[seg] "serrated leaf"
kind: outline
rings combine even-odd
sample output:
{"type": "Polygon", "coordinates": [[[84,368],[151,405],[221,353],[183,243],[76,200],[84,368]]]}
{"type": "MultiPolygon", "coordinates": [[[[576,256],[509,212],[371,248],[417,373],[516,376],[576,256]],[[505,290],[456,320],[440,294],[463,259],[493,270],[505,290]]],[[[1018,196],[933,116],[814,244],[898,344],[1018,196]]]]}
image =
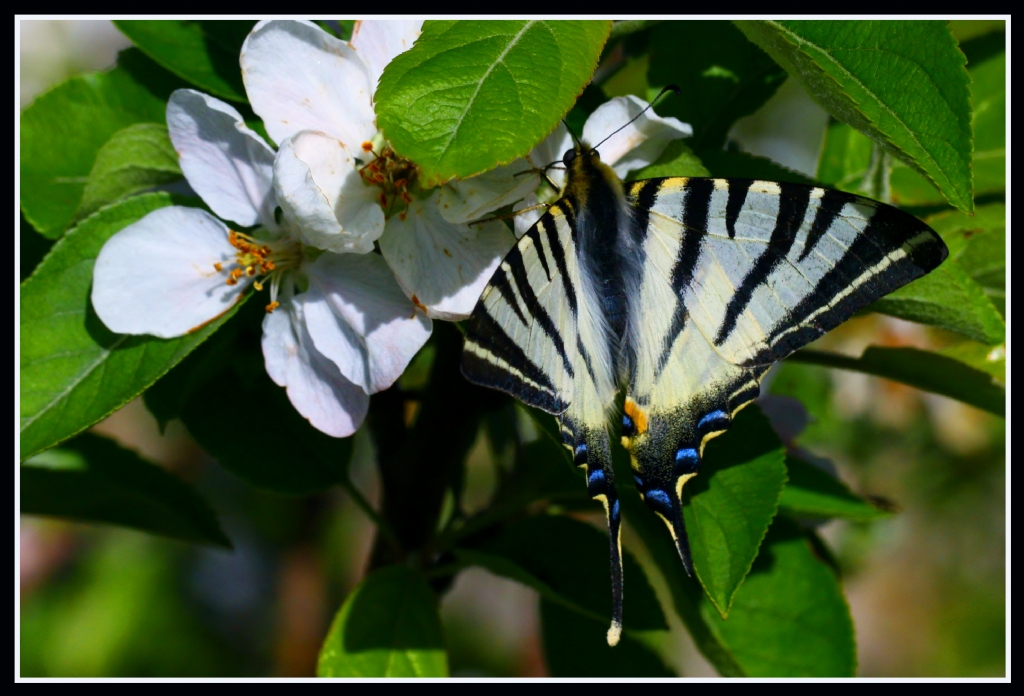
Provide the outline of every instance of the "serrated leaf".
{"type": "Polygon", "coordinates": [[[116,20],[115,24],[139,49],[163,67],[204,91],[219,97],[240,102],[247,101],[239,64],[241,45],[256,21],[250,20],[116,20]]]}
{"type": "Polygon", "coordinates": [[[608,645],[604,635],[604,624],[587,617],[546,599],[542,599],[540,605],[541,626],[546,660],[550,675],[557,678],[574,677],[663,677],[675,677],[674,673],[667,669],[660,657],[647,645],[628,633],[623,634],[619,644],[613,648],[608,645]]]}
{"type": "Polygon", "coordinates": [[[964,58],[944,21],[736,21],[740,29],[779,63],[833,116],[861,131],[934,183],[952,205],[969,213],[973,208],[971,119],[970,96],[964,58]]]}
{"type": "Polygon", "coordinates": [[[553,130],[591,78],[612,23],[605,21],[554,21],[544,20],[428,21],[413,47],[393,60],[384,71],[374,97],[378,125],[397,152],[419,165],[421,184],[430,188],[453,178],[466,178],[527,154],[533,146],[553,130]]]}
{"type": "Polygon", "coordinates": [[[130,126],[115,133],[98,152],[84,189],[81,202],[76,217],[80,219],[86,217],[102,207],[138,192],[182,178],[177,154],[169,138],[166,126],[152,123],[142,123],[130,126]]]}
{"type": "Polygon", "coordinates": [[[657,160],[650,165],[630,174],[628,180],[639,180],[651,178],[684,176],[689,177],[703,177],[710,176],[710,173],[698,157],[684,140],[678,139],[670,142],[657,160]]]}
{"type": "Polygon", "coordinates": [[[786,458],[788,480],[779,501],[780,510],[801,516],[818,517],[832,517],[860,521],[868,521],[887,516],[889,512],[852,493],[848,487],[834,476],[820,468],[789,454],[786,458]]]}
{"type": "Polygon", "coordinates": [[[95,314],[90,301],[93,265],[101,247],[113,234],[152,211],[172,204],[168,194],[143,194],[99,211],[68,232],[56,245],[21,288],[20,335],[21,457],[26,458],[79,432],[134,398],[212,334],[232,312],[191,334],[171,340],[110,333],[95,314]]]}
{"type": "Polygon", "coordinates": [[[1005,323],[983,288],[966,273],[955,260],[949,259],[928,274],[868,305],[866,311],[878,312],[956,332],[974,340],[989,344],[1000,343],[1005,340],[1005,323]]]}
{"type": "Polygon", "coordinates": [[[39,232],[52,239],[58,238],[73,220],[81,202],[84,189],[99,149],[118,131],[136,123],[164,123],[167,98],[173,90],[186,85],[133,48],[119,54],[117,67],[105,73],[94,73],[72,78],[39,97],[22,112],[20,135],[21,206],[26,217],[39,232]]]}
{"type": "Polygon", "coordinates": [[[968,40],[994,32],[1005,32],[1006,20],[949,20],[950,30],[961,44],[968,40]]]}
{"type": "Polygon", "coordinates": [[[657,107],[659,114],[673,116],[693,126],[693,147],[699,151],[720,149],[730,128],[736,120],[754,112],[770,98],[786,78],[786,72],[763,51],[749,41],[729,21],[684,21],[664,22],[651,31],[648,99],[652,99],[665,85],[678,84],[682,91],[679,96],[667,96],[657,107]]]}
{"type": "Polygon", "coordinates": [[[321,677],[448,677],[448,663],[443,641],[436,599],[428,584],[415,570],[402,566],[388,566],[369,575],[350,594],[336,616],[321,650],[316,673],[321,677]]]}
{"type": "MultiPolygon", "coordinates": [[[[611,614],[608,536],[586,524],[563,516],[546,515],[528,518],[505,529],[493,540],[477,548],[459,548],[454,552],[461,561],[486,568],[496,574],[518,581],[535,589],[545,598],[588,617],[593,621],[599,637],[603,642],[611,614]]],[[[639,565],[624,548],[623,553],[623,585],[628,588],[628,601],[624,606],[623,625],[628,630],[662,630],[668,628],[656,597],[639,565]]]]}
{"type": "Polygon", "coordinates": [[[684,519],[690,543],[695,571],[708,596],[723,616],[728,616],[733,599],[757,555],[759,546],[775,514],[786,477],[784,448],[765,417],[755,405],[740,411],[728,432],[708,442],[705,448],[700,474],[687,483],[684,489],[684,519]]]}
{"type": "Polygon", "coordinates": [[[24,462],[20,469],[20,513],[51,516],[83,522],[97,522],[115,524],[169,537],[230,547],[230,542],[221,529],[213,512],[203,498],[189,485],[176,476],[143,459],[137,454],[106,438],[85,433],[57,449],[48,450],[24,462]]]}
{"type": "Polygon", "coordinates": [[[925,221],[942,236],[950,251],[950,256],[985,292],[1001,315],[1005,315],[1006,234],[1005,215],[1005,204],[996,203],[978,207],[972,217],[956,211],[951,211],[930,216],[925,221]]]}
{"type": "Polygon", "coordinates": [[[856,651],[852,620],[838,580],[832,570],[816,556],[808,539],[792,522],[779,518],[773,524],[747,579],[737,594],[728,620],[722,620],[710,603],[704,602],[700,611],[715,635],[741,665],[749,677],[849,677],[855,675],[856,651]]]}
{"type": "MultiPolygon", "coordinates": [[[[180,417],[195,440],[225,468],[255,486],[287,494],[308,493],[327,489],[345,478],[351,456],[352,438],[332,438],[314,428],[291,405],[284,390],[269,379],[257,349],[260,339],[258,329],[245,331],[247,327],[259,327],[258,319],[243,312],[238,318],[244,325],[232,322],[217,336],[177,366],[147,392],[146,403],[162,419],[180,417]]],[[[254,304],[250,314],[262,313],[262,309],[254,304]]]]}
{"type": "Polygon", "coordinates": [[[1001,416],[1005,415],[1006,391],[992,376],[950,357],[937,353],[910,348],[888,348],[869,346],[860,358],[804,349],[793,354],[788,360],[862,372],[899,382],[927,391],[949,397],[1001,416]]]}

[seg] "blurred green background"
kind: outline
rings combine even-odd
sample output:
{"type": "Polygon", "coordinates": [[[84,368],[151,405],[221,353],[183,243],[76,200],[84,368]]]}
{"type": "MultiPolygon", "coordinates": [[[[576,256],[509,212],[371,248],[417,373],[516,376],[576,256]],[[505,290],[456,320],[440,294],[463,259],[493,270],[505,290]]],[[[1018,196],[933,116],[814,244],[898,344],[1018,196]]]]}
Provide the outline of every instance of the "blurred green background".
{"type": "MultiPolygon", "coordinates": [[[[342,491],[296,499],[260,492],[221,468],[195,444],[179,421],[162,433],[140,399],[94,427],[190,481],[211,501],[236,548],[230,552],[169,541],[126,530],[23,516],[20,534],[20,663],[22,676],[313,676],[318,651],[333,614],[364,572],[372,542],[372,527],[342,491]]],[[[796,397],[807,407],[807,422],[797,444],[833,461],[840,477],[857,493],[882,496],[901,512],[870,525],[831,521],[819,530],[837,554],[856,628],[860,676],[1002,676],[1005,672],[1005,421],[960,403],[872,377],[802,364],[785,364],[768,379],[772,398],[796,397]]],[[[475,568],[461,573],[441,604],[452,672],[456,676],[543,676],[547,673],[540,636],[538,595],[520,585],[475,568]]],[[[108,21],[21,21],[20,104],[25,107],[37,93],[71,75],[112,65],[118,50],[130,44],[108,21]]],[[[736,123],[729,136],[742,148],[813,176],[828,117],[792,79],[760,111],[736,123]]],[[[937,348],[947,341],[939,331],[875,314],[852,320],[822,340],[827,349],[856,356],[868,344],[937,348]]],[[[466,509],[484,507],[496,481],[493,450],[482,433],[469,459],[466,509]]],[[[664,654],[685,676],[715,676],[677,622],[664,654]]],[[[354,482],[372,503],[379,498],[372,443],[363,431],[356,435],[354,482]]],[[[789,423],[794,435],[803,423],[789,423]]]]}

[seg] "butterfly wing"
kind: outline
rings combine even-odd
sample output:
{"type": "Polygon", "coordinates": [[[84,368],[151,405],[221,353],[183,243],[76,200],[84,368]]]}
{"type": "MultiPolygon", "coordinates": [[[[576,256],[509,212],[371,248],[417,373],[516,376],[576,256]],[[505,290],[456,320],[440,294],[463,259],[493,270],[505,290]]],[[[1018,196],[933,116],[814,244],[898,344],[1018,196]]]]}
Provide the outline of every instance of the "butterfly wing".
{"type": "Polygon", "coordinates": [[[577,219],[571,202],[563,199],[552,206],[508,254],[485,289],[468,322],[461,371],[470,382],[505,391],[525,403],[558,416],[563,444],[572,451],[575,464],[585,468],[589,495],[604,503],[609,526],[613,592],[613,620],[608,642],[616,643],[621,629],[621,602],[622,588],[619,502],[616,495],[605,415],[612,404],[617,390],[609,356],[610,350],[593,284],[579,253],[577,219]]]}
{"type": "Polygon", "coordinates": [[[689,573],[692,569],[681,511],[681,486],[698,471],[705,443],[728,428],[736,411],[758,396],[760,379],[771,365],[841,323],[869,303],[927,273],[941,263],[948,253],[942,240],[925,224],[898,209],[850,194],[802,185],[737,179],[669,178],[632,183],[629,193],[645,258],[641,285],[629,302],[631,313],[644,319],[630,325],[634,359],[623,425],[639,488],[647,504],[667,522],[689,573]]]}

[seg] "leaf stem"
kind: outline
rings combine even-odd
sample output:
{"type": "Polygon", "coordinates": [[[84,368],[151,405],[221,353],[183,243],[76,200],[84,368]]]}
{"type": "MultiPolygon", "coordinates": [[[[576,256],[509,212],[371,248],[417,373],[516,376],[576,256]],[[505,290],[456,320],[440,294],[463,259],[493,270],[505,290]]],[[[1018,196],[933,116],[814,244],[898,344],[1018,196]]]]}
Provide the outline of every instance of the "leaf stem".
{"type": "Polygon", "coordinates": [[[338,483],[345,491],[356,505],[376,527],[379,533],[399,556],[404,556],[404,551],[394,531],[388,522],[375,511],[370,503],[346,475],[340,479],[338,483]]]}

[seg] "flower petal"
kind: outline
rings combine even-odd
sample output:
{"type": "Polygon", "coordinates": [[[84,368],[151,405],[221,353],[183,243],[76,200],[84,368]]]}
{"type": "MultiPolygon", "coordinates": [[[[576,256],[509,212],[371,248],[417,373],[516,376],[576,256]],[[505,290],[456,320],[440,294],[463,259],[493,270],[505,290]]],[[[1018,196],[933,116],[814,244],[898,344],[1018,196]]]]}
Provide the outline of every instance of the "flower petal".
{"type": "Polygon", "coordinates": [[[363,253],[373,250],[373,241],[380,237],[384,229],[384,214],[375,197],[379,190],[367,185],[362,181],[351,152],[339,141],[320,132],[304,131],[285,141],[281,146],[274,168],[274,183],[280,204],[287,218],[294,222],[306,243],[328,251],[363,253]]]}
{"type": "MultiPolygon", "coordinates": [[[[536,207],[537,208],[515,215],[513,218],[515,233],[517,239],[522,237],[533,225],[537,223],[546,210],[544,207],[536,207]]],[[[522,200],[513,206],[513,212],[517,212],[527,208],[532,208],[541,204],[535,193],[531,193],[522,200]]]]}
{"type": "Polygon", "coordinates": [[[300,295],[307,326],[317,348],[334,362],[345,377],[372,394],[387,388],[395,382],[431,334],[432,322],[404,294],[384,260],[378,255],[323,254],[314,262],[303,267],[310,284],[308,291],[300,295]]]}
{"type": "Polygon", "coordinates": [[[634,171],[653,163],[671,140],[692,136],[692,127],[672,117],[660,117],[651,109],[613,136],[608,136],[628,122],[648,106],[647,102],[632,95],[617,97],[600,106],[590,116],[584,126],[582,138],[593,146],[608,137],[607,141],[600,145],[599,151],[603,162],[611,166],[619,177],[625,177],[629,171],[634,171]]]}
{"type": "Polygon", "coordinates": [[[308,21],[270,20],[256,25],[243,44],[240,60],[247,94],[254,110],[263,120],[268,133],[278,144],[301,130],[321,131],[337,138],[354,150],[373,137],[376,129],[371,100],[374,86],[366,66],[349,44],[339,40],[308,21]]]}
{"type": "Polygon", "coordinates": [[[257,134],[245,125],[242,117],[233,107],[212,97],[190,89],[179,89],[172,93],[167,106],[167,121],[170,137],[177,152],[183,173],[191,186],[219,217],[233,221],[244,228],[260,224],[274,228],[273,212],[276,205],[272,183],[274,152],[257,134]]]}
{"type": "Polygon", "coordinates": [[[218,317],[236,303],[249,279],[244,279],[236,286],[226,286],[227,274],[214,269],[214,264],[234,265],[235,250],[228,241],[228,228],[219,220],[203,210],[174,206],[159,209],[121,230],[105,243],[96,260],[93,275],[92,302],[100,319],[114,332],[137,335],[146,334],[167,338],[183,335],[218,317]]]}
{"type": "Polygon", "coordinates": [[[370,399],[362,389],[344,378],[333,363],[317,351],[305,326],[300,305],[286,297],[280,308],[269,314],[264,318],[262,344],[267,372],[276,383],[285,387],[291,403],[318,430],[335,437],[347,437],[356,431],[366,416],[370,399]]]}
{"type": "Polygon", "coordinates": [[[529,173],[532,167],[525,159],[517,159],[512,163],[464,180],[448,182],[439,190],[438,201],[441,216],[447,221],[458,224],[478,220],[500,207],[513,203],[537,188],[541,179],[537,173],[529,173]]]}
{"type": "Polygon", "coordinates": [[[441,217],[435,194],[426,200],[413,200],[404,219],[396,215],[388,221],[380,245],[384,258],[394,272],[401,287],[414,303],[425,308],[429,316],[454,322],[468,317],[498,265],[515,242],[514,236],[502,222],[491,221],[471,226],[450,224],[441,217]]]}
{"type": "Polygon", "coordinates": [[[371,85],[375,88],[386,65],[396,56],[410,48],[421,32],[423,20],[362,20],[356,22],[349,42],[367,66],[370,74],[371,85]]]}

